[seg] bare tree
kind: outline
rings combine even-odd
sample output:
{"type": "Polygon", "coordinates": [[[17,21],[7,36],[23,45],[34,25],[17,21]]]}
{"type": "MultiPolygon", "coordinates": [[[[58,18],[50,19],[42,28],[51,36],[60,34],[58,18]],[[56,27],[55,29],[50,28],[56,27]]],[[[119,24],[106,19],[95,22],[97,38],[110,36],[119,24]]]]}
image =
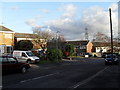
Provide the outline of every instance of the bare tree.
{"type": "Polygon", "coordinates": [[[93,42],[109,42],[110,41],[110,37],[109,37],[101,32],[97,32],[94,37],[93,42]]]}
{"type": "Polygon", "coordinates": [[[46,50],[44,49],[49,47],[45,46],[49,44],[50,49],[52,47],[56,48],[54,47],[56,47],[56,42],[58,46],[57,47],[61,48],[63,42],[65,42],[65,40],[64,35],[60,34],[53,33],[49,31],[45,30],[46,31],[41,30],[41,28],[33,28],[33,34],[37,35],[36,36],[36,39],[33,41],[36,43],[44,50],[42,51],[46,50]],[[41,43],[41,41],[42,41],[42,42],[41,43]],[[50,43],[48,43],[48,42],[49,42],[50,43]]]}
{"type": "Polygon", "coordinates": [[[60,34],[58,40],[61,42],[65,42],[66,41],[64,35],[62,34],[60,34]]]}
{"type": "Polygon", "coordinates": [[[44,39],[48,40],[52,38],[53,34],[51,32],[47,31],[41,31],[41,28],[33,28],[33,34],[35,34],[39,37],[36,38],[40,39],[44,39]]]}
{"type": "Polygon", "coordinates": [[[35,38],[32,42],[37,45],[35,46],[39,46],[36,48],[38,49],[42,48],[43,52],[45,52],[45,50],[47,47],[47,41],[51,39],[53,36],[53,34],[48,31],[42,31],[41,28],[32,28],[33,29],[33,33],[35,36],[35,38]]]}

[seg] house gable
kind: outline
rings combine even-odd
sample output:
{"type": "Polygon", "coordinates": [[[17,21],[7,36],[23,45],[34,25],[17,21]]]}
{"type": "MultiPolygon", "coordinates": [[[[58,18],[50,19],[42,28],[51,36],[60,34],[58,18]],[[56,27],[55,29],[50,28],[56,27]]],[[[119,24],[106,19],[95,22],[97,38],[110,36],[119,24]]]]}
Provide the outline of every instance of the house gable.
{"type": "Polygon", "coordinates": [[[7,28],[3,26],[0,26],[0,32],[11,32],[11,33],[15,31],[11,31],[13,30],[7,28]]]}
{"type": "Polygon", "coordinates": [[[88,42],[87,46],[85,47],[87,48],[86,51],[88,53],[92,53],[92,50],[93,46],[92,42],[88,42]]]}

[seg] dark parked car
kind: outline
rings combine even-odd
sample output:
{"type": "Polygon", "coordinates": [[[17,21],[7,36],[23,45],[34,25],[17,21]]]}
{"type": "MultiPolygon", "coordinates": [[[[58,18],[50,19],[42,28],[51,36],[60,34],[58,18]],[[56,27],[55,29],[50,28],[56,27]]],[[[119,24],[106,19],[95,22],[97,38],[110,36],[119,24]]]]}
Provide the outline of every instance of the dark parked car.
{"type": "Polygon", "coordinates": [[[0,56],[0,66],[2,67],[2,71],[3,75],[5,73],[11,72],[15,72],[18,71],[24,73],[30,68],[30,65],[27,63],[18,62],[17,59],[11,56],[0,56]]]}
{"type": "Polygon", "coordinates": [[[110,54],[108,55],[106,55],[105,60],[105,65],[112,64],[116,64],[117,66],[118,62],[118,58],[117,55],[113,54],[114,55],[110,54]]]}

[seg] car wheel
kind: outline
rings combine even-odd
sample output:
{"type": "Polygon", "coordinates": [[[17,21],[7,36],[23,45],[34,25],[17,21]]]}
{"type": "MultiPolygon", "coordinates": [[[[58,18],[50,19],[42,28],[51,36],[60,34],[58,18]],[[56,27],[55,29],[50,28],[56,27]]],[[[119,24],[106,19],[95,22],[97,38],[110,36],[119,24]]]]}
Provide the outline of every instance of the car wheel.
{"type": "Polygon", "coordinates": [[[118,62],[113,63],[116,65],[118,65],[118,62]]]}
{"type": "Polygon", "coordinates": [[[29,60],[26,62],[29,64],[32,62],[29,60]]]}
{"type": "Polygon", "coordinates": [[[107,61],[106,63],[105,61],[105,65],[108,65],[107,61]]]}
{"type": "Polygon", "coordinates": [[[21,70],[22,73],[25,73],[27,71],[26,67],[22,67],[21,70]]]}

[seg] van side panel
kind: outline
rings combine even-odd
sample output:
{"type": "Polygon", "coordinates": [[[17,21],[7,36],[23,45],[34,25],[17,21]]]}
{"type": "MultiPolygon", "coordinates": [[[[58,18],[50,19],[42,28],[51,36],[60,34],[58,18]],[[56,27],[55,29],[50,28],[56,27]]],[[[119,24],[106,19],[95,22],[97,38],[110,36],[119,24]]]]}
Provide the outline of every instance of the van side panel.
{"type": "Polygon", "coordinates": [[[23,51],[14,51],[13,54],[14,58],[15,56],[19,62],[26,62],[27,61],[27,57],[22,57],[22,52],[25,52],[23,51]]]}
{"type": "Polygon", "coordinates": [[[13,56],[16,57],[20,57],[21,56],[21,52],[13,52],[13,56]]]}

